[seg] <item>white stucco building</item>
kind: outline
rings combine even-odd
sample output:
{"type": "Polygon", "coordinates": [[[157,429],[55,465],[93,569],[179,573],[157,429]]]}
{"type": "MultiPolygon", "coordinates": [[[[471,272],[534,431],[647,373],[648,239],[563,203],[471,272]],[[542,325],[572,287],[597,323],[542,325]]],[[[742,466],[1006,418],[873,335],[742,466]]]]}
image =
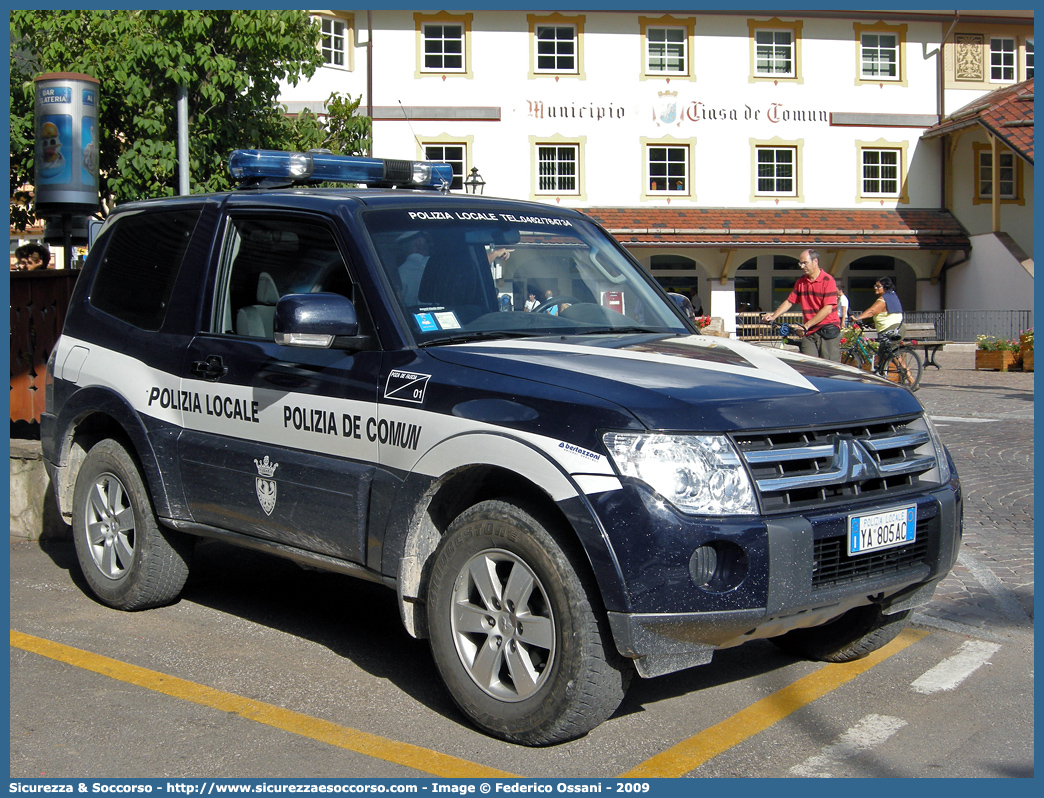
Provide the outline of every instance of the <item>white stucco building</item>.
{"type": "Polygon", "coordinates": [[[1033,11],[915,12],[583,11],[312,11],[322,21],[324,66],[309,82],[284,89],[288,111],[319,111],[332,92],[362,96],[361,110],[373,118],[373,155],[381,157],[426,157],[454,163],[457,191],[474,167],[485,182],[485,194],[544,201],[580,209],[602,222],[665,286],[686,292],[697,290],[705,312],[724,317],[730,330],[738,307],[771,309],[786,295],[799,273],[796,256],[807,246],[818,248],[822,265],[848,290],[854,309],[868,306],[877,276],[892,275],[907,309],[928,310],[967,306],[1010,308],[1031,299],[1033,234],[1032,126],[1028,159],[998,138],[996,162],[988,128],[971,134],[940,129],[939,121],[987,93],[1033,77],[1033,11]],[[979,205],[991,203],[993,174],[1001,180],[1001,209],[980,225],[979,205]],[[991,160],[971,171],[985,140],[991,160]]]}

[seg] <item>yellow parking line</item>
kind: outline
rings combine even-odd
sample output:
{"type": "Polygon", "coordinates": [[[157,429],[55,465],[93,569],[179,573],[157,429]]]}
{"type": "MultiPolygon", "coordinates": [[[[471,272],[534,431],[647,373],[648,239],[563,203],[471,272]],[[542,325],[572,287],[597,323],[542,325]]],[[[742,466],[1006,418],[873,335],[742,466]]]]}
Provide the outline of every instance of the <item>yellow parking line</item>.
{"type": "Polygon", "coordinates": [[[34,636],[11,630],[10,635],[12,646],[127,683],[203,706],[237,714],[247,719],[324,743],[434,775],[451,778],[510,777],[514,775],[424,748],[392,740],[192,682],[34,636]]]}
{"type": "Polygon", "coordinates": [[[663,778],[683,776],[718,755],[773,725],[797,710],[855,678],[885,659],[897,653],[927,635],[928,631],[907,629],[889,644],[863,659],[848,663],[827,665],[753,704],[725,720],[649,759],[620,776],[624,778],[663,778]]]}

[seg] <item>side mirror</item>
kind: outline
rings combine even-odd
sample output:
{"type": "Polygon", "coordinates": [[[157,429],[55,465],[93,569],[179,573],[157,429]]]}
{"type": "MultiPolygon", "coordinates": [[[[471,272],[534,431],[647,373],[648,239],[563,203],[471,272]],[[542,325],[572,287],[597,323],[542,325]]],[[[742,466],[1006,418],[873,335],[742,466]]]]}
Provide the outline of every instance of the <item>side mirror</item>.
{"type": "Polygon", "coordinates": [[[287,294],[277,301],[273,326],[275,343],[282,345],[315,348],[331,348],[353,350],[365,349],[369,342],[369,337],[358,335],[359,327],[357,314],[352,301],[341,295],[332,293],[311,293],[307,294],[287,294]]]}
{"type": "Polygon", "coordinates": [[[695,322],[695,313],[691,301],[685,296],[679,293],[669,292],[668,296],[685,316],[689,320],[695,322]]]}

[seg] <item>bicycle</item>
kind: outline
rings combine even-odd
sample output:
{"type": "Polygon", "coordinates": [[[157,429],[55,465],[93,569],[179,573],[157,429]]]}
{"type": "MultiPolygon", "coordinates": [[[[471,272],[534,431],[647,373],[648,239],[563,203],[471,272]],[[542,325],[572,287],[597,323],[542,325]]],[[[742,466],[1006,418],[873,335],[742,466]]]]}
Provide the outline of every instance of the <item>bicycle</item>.
{"type": "Polygon", "coordinates": [[[875,352],[862,334],[868,325],[853,319],[853,332],[851,339],[842,344],[842,363],[871,371],[876,374],[913,392],[918,389],[923,369],[923,363],[921,357],[914,348],[901,343],[902,337],[900,331],[893,331],[880,334],[876,340],[877,346],[875,352]]]}
{"type": "Polygon", "coordinates": [[[803,336],[805,327],[799,324],[791,324],[774,320],[771,324],[771,342],[767,345],[771,348],[775,348],[782,349],[789,345],[797,346],[799,339],[803,336]],[[797,332],[796,338],[792,339],[790,337],[791,332],[797,332]]]}

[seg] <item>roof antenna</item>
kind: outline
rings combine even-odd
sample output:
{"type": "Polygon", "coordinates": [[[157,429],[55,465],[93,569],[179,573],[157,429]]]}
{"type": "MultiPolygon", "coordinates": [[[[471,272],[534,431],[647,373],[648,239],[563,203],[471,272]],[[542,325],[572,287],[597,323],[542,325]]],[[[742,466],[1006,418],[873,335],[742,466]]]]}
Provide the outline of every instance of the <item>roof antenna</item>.
{"type": "MultiPolygon", "coordinates": [[[[412,134],[417,144],[419,150],[420,150],[423,155],[425,152],[423,147],[413,128],[405,109],[400,100],[397,100],[398,103],[410,128],[412,134]]],[[[427,160],[426,153],[423,158],[427,160]]]]}

